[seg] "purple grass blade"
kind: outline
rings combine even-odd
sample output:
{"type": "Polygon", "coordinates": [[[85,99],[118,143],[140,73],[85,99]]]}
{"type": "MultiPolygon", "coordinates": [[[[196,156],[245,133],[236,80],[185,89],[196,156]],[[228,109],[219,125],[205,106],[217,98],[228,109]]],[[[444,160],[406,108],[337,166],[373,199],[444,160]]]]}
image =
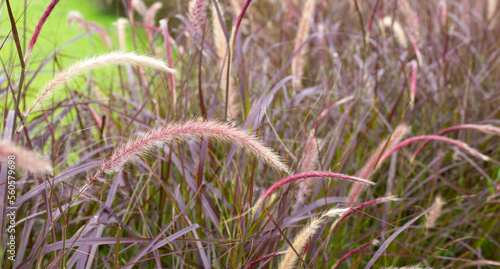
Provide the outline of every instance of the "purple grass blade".
{"type": "Polygon", "coordinates": [[[404,225],[396,230],[380,247],[370,260],[365,267],[365,269],[371,269],[374,264],[378,258],[382,255],[393,240],[401,233],[405,230],[416,221],[423,216],[432,209],[438,205],[439,204],[434,204],[434,205],[430,207],[415,217],[413,218],[404,225]]]}

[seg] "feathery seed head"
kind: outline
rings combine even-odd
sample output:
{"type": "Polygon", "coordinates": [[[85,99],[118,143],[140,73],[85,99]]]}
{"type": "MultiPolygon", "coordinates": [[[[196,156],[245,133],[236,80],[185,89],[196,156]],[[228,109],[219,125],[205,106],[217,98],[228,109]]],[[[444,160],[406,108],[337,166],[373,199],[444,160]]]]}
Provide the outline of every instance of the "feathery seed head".
{"type": "Polygon", "coordinates": [[[52,0],[47,7],[41,17],[36,26],[25,53],[24,62],[27,69],[32,52],[37,41],[39,35],[43,27],[49,16],[55,7],[59,2],[61,0],[52,0]]]}
{"type": "Polygon", "coordinates": [[[443,25],[447,24],[446,23],[447,17],[447,6],[446,1],[442,0],[440,0],[438,4],[439,12],[441,23],[443,25]]]}
{"type": "Polygon", "coordinates": [[[408,41],[404,30],[400,23],[397,21],[393,21],[391,17],[386,15],[380,23],[381,24],[380,28],[386,27],[391,28],[391,26],[395,37],[398,42],[403,48],[407,48],[408,46],[408,41]]]}
{"type": "Polygon", "coordinates": [[[315,172],[311,172],[296,174],[285,178],[279,181],[266,190],[266,191],[257,201],[253,209],[253,214],[255,214],[256,210],[268,196],[277,190],[282,186],[295,181],[303,179],[324,178],[329,178],[345,180],[355,182],[362,184],[372,184],[370,185],[376,184],[371,181],[365,179],[338,173],[334,173],[325,171],[319,171],[315,172]]]}
{"type": "Polygon", "coordinates": [[[106,65],[113,64],[133,64],[158,70],[169,73],[175,73],[175,70],[170,68],[161,60],[133,53],[115,52],[111,52],[111,53],[88,59],[80,62],[72,66],[60,73],[39,92],[38,96],[25,114],[25,118],[45,100],[54,93],[54,91],[64,84],[69,80],[83,72],[89,70],[106,65]]]}
{"type": "Polygon", "coordinates": [[[52,171],[52,167],[49,163],[38,156],[35,152],[22,148],[18,147],[14,145],[10,142],[6,140],[0,140],[0,161],[4,162],[8,162],[10,160],[14,160],[15,164],[25,168],[32,172],[40,172],[49,173],[52,171]]]}
{"type": "Polygon", "coordinates": [[[291,247],[290,245],[285,255],[278,268],[283,269],[295,268],[295,264],[298,259],[297,254],[301,256],[311,236],[313,236],[329,218],[337,217],[342,215],[346,213],[350,208],[346,208],[344,209],[332,209],[318,218],[313,219],[310,224],[301,231],[299,233],[294,239],[291,247]]]}
{"type": "Polygon", "coordinates": [[[67,20],[69,25],[71,25],[73,21],[77,21],[78,23],[82,24],[83,20],[84,22],[84,18],[83,16],[80,12],[76,11],[70,11],[67,16],[67,20]]]}
{"type": "MultiPolygon", "coordinates": [[[[299,172],[311,172],[315,170],[318,159],[319,154],[318,149],[318,145],[314,129],[312,129],[309,134],[306,141],[304,150],[304,154],[300,165],[299,172]]],[[[306,199],[311,190],[314,185],[312,181],[308,180],[304,180],[299,183],[298,202],[296,205],[300,206],[306,199]]]]}
{"type": "Polygon", "coordinates": [[[154,21],[156,14],[163,6],[164,5],[160,2],[155,2],[147,11],[145,18],[145,20],[146,24],[150,25],[154,25],[155,24],[154,21]]]}
{"type": "Polygon", "coordinates": [[[208,4],[208,0],[191,0],[189,4],[189,16],[190,28],[193,35],[197,32],[199,31],[200,26],[204,24],[206,19],[206,9],[208,4]]]}
{"type": "Polygon", "coordinates": [[[267,147],[254,136],[246,131],[233,127],[228,124],[215,121],[207,121],[201,122],[193,121],[189,121],[184,123],[172,123],[167,125],[154,128],[148,131],[142,136],[132,139],[118,147],[108,159],[104,160],[100,169],[94,174],[90,180],[92,182],[101,176],[99,175],[117,171],[126,163],[131,161],[140,156],[144,155],[163,144],[176,140],[185,141],[192,138],[208,138],[212,140],[238,145],[275,169],[279,171],[288,172],[288,168],[281,160],[271,149],[267,147]]]}

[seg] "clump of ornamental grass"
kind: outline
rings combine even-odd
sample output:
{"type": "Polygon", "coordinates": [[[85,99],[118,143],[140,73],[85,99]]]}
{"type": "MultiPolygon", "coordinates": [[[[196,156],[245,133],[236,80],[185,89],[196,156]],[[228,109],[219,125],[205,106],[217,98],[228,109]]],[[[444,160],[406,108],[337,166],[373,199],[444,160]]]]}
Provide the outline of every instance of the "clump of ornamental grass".
{"type": "Polygon", "coordinates": [[[302,255],[305,248],[310,239],[319,229],[319,228],[331,218],[340,216],[349,210],[349,207],[344,209],[332,209],[327,212],[318,218],[313,219],[310,224],[297,234],[294,239],[291,245],[288,249],[285,255],[277,268],[286,269],[295,268],[295,264],[298,259],[298,255],[302,255]]]}
{"type": "Polygon", "coordinates": [[[303,47],[305,41],[308,37],[310,28],[310,22],[313,17],[315,9],[316,4],[316,0],[306,0],[305,4],[304,4],[302,16],[299,23],[296,37],[294,43],[294,48],[293,52],[296,53],[300,50],[300,51],[292,60],[291,66],[292,70],[292,75],[299,77],[293,79],[293,85],[297,88],[301,86],[301,80],[300,78],[303,74],[304,65],[304,61],[306,51],[303,47]]]}
{"type": "Polygon", "coordinates": [[[133,53],[113,52],[107,54],[81,61],[82,62],[77,63],[60,73],[41,90],[35,100],[30,106],[25,115],[26,118],[30,113],[36,109],[61,86],[71,79],[85,71],[111,64],[133,64],[158,70],[169,73],[173,73],[176,71],[169,67],[161,60],[146,56],[133,53]]]}
{"type": "Polygon", "coordinates": [[[173,123],[148,130],[144,135],[131,139],[117,148],[110,157],[103,160],[101,167],[88,177],[88,182],[90,186],[96,181],[107,182],[102,176],[109,173],[116,172],[127,162],[132,162],[136,159],[161,146],[162,144],[171,142],[175,140],[185,141],[192,138],[206,139],[205,138],[217,141],[237,145],[249,152],[253,154],[259,159],[278,171],[288,173],[289,169],[273,151],[267,147],[253,135],[241,129],[239,129],[228,124],[212,120],[200,122],[198,121],[190,121],[183,123],[173,123]]]}
{"type": "Polygon", "coordinates": [[[10,141],[4,140],[0,140],[0,162],[7,162],[10,160],[14,161],[15,165],[13,166],[19,165],[19,166],[27,169],[32,172],[42,172],[49,173],[52,171],[52,167],[49,162],[48,162],[41,157],[35,152],[13,145],[10,141]]]}
{"type": "MultiPolygon", "coordinates": [[[[377,148],[370,156],[368,160],[362,168],[357,175],[362,178],[368,178],[379,166],[378,164],[382,162],[381,157],[388,149],[392,148],[400,141],[409,134],[411,130],[409,126],[405,124],[400,124],[391,134],[388,138],[381,142],[377,148]]],[[[350,205],[354,204],[358,199],[364,187],[362,184],[357,184],[355,183],[352,187],[348,195],[348,200],[347,204],[350,205]]]]}

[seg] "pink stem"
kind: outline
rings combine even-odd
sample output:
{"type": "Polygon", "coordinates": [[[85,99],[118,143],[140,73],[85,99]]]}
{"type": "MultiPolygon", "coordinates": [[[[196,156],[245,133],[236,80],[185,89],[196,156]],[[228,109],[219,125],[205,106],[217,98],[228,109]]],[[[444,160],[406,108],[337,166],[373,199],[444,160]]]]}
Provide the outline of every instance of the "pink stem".
{"type": "Polygon", "coordinates": [[[414,61],[413,60],[411,64],[412,70],[411,82],[410,93],[410,99],[411,105],[413,108],[416,92],[417,74],[417,63],[414,61]]]}
{"type": "Polygon", "coordinates": [[[327,172],[307,172],[293,175],[285,178],[285,179],[279,181],[269,188],[258,200],[262,200],[266,198],[271,194],[282,186],[289,183],[302,179],[315,178],[332,178],[345,180],[362,183],[369,184],[375,184],[372,182],[364,179],[346,175],[337,173],[327,172]]]}
{"type": "MultiPolygon", "coordinates": [[[[238,15],[234,30],[233,34],[232,47],[234,47],[235,40],[241,23],[244,15],[249,6],[252,1],[253,0],[246,0],[239,15],[238,15]]],[[[233,53],[232,51],[231,53],[233,53]]]]}

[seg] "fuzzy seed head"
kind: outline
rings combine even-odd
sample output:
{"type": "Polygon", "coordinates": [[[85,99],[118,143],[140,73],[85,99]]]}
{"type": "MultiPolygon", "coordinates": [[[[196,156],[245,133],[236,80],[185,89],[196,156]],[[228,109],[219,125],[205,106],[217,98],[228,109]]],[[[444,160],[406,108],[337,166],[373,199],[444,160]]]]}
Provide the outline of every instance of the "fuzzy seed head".
{"type": "Polygon", "coordinates": [[[387,17],[384,17],[380,24],[381,24],[381,28],[384,27],[392,28],[393,33],[395,37],[398,42],[403,48],[407,48],[408,46],[408,41],[404,30],[400,23],[397,21],[393,21],[391,17],[389,16],[385,16],[387,17]]]}
{"type": "Polygon", "coordinates": [[[190,27],[192,34],[199,32],[199,30],[200,26],[204,24],[206,20],[206,11],[208,3],[208,0],[191,0],[189,4],[189,17],[190,27]]]}
{"type": "Polygon", "coordinates": [[[434,204],[438,204],[437,205],[429,211],[426,215],[425,222],[425,228],[427,229],[436,227],[435,226],[438,218],[441,216],[444,203],[443,198],[442,200],[441,196],[437,196],[435,199],[434,204]]]}
{"type": "Polygon", "coordinates": [[[38,96],[32,104],[27,112],[25,117],[26,117],[49,97],[54,93],[54,91],[71,79],[85,71],[111,64],[116,64],[120,65],[127,64],[133,64],[158,70],[169,73],[175,73],[175,70],[170,68],[161,60],[142,55],[138,55],[134,53],[113,52],[111,53],[84,60],[72,66],[60,73],[39,92],[38,96]]]}
{"type": "Polygon", "coordinates": [[[7,162],[11,160],[17,165],[25,168],[32,172],[36,172],[49,173],[52,171],[52,166],[45,160],[39,156],[33,151],[18,147],[14,145],[10,142],[6,140],[0,140],[0,162],[7,162]]]}
{"type": "Polygon", "coordinates": [[[132,139],[118,147],[110,157],[104,160],[102,166],[92,177],[89,181],[92,182],[99,179],[102,174],[104,174],[118,171],[125,163],[132,162],[139,157],[146,155],[151,151],[159,147],[163,144],[176,140],[185,141],[194,138],[204,139],[205,138],[221,142],[238,145],[275,169],[279,171],[288,172],[288,168],[281,160],[271,149],[267,147],[254,136],[246,131],[233,127],[228,124],[215,121],[206,121],[202,122],[196,121],[189,121],[184,123],[173,123],[148,130],[144,135],[132,139]]]}

